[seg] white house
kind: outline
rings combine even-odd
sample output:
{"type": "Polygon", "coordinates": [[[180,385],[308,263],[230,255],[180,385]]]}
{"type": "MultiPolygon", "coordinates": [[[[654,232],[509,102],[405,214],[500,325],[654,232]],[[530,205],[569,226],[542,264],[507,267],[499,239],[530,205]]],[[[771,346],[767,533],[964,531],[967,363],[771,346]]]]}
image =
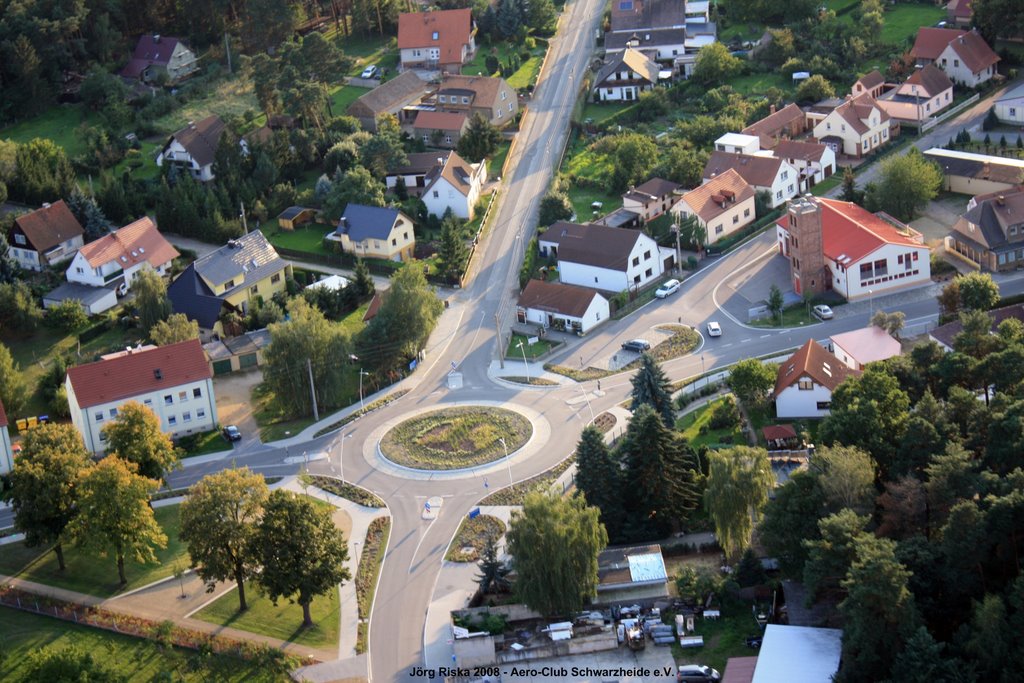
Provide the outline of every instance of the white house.
{"type": "Polygon", "coordinates": [[[156,160],[157,166],[162,166],[166,163],[177,167],[180,171],[188,173],[195,179],[205,183],[215,178],[212,168],[220,138],[225,130],[225,124],[218,116],[212,115],[198,122],[191,122],[184,128],[174,133],[161,150],[156,160]]]}
{"type": "Polygon", "coordinates": [[[1016,125],[1024,125],[1024,84],[1021,84],[1016,87],[1009,90],[994,102],[995,115],[1001,122],[1016,125]]]}
{"type": "Polygon", "coordinates": [[[756,135],[750,135],[739,133],[726,133],[715,141],[714,149],[717,151],[739,154],[753,154],[761,150],[760,141],[760,137],[756,135]]]}
{"type": "Polygon", "coordinates": [[[179,38],[154,34],[147,34],[140,37],[129,61],[119,74],[124,78],[150,83],[164,77],[167,83],[175,83],[195,73],[199,68],[198,58],[179,38]]]}
{"type": "Polygon", "coordinates": [[[794,418],[823,417],[829,414],[832,393],[848,376],[857,375],[860,371],[853,370],[811,338],[795,354],[780,364],[773,394],[778,418],[794,418]]]}
{"type": "Polygon", "coordinates": [[[813,127],[814,138],[832,148],[835,152],[854,157],[860,157],[888,143],[890,139],[891,116],[880,108],[875,99],[868,94],[847,100],[835,108],[813,127]]]}
{"type": "Polygon", "coordinates": [[[678,198],[677,193],[683,188],[679,184],[660,178],[654,178],[631,189],[622,195],[623,209],[635,213],[645,221],[652,221],[670,209],[678,198]]]}
{"type": "Polygon", "coordinates": [[[609,301],[594,289],[559,283],[551,283],[541,280],[531,279],[520,295],[517,308],[517,318],[520,323],[534,323],[546,328],[551,327],[558,327],[583,334],[589,331],[599,324],[610,319],[609,301]]]}
{"type": "Polygon", "coordinates": [[[865,328],[830,336],[831,349],[835,356],[852,370],[863,370],[867,363],[884,360],[901,354],[901,344],[887,332],[879,327],[873,325],[865,328]]]}
{"type": "Polygon", "coordinates": [[[1000,58],[977,32],[956,29],[923,27],[919,30],[910,54],[920,66],[933,63],[945,72],[953,82],[969,87],[974,87],[991,79],[997,73],[996,66],[1000,58]]]}
{"type": "Polygon", "coordinates": [[[599,225],[583,225],[558,221],[539,237],[540,254],[557,258],[560,282],[611,292],[639,289],[659,278],[674,261],[674,252],[670,249],[660,249],[654,239],[637,230],[615,228],[599,225]]]}
{"type": "Polygon", "coordinates": [[[8,427],[8,419],[2,402],[0,402],[0,474],[6,474],[12,470],[14,465],[12,447],[8,427]]]}
{"type": "Polygon", "coordinates": [[[84,243],[84,230],[63,200],[52,203],[44,203],[41,208],[26,214],[16,217],[8,235],[9,254],[22,269],[38,271],[72,257],[84,243]]]}
{"type": "Polygon", "coordinates": [[[671,211],[682,220],[692,215],[696,216],[699,224],[706,229],[706,243],[711,244],[744,228],[755,220],[755,190],[733,169],[729,169],[697,188],[683,194],[671,211]]]}
{"type": "Polygon", "coordinates": [[[326,234],[326,239],[339,242],[343,251],[367,258],[374,258],[397,261],[410,261],[413,257],[415,246],[415,238],[412,220],[398,209],[375,207],[349,203],[334,232],[326,234]]]}
{"type": "Polygon", "coordinates": [[[628,47],[623,51],[610,58],[609,63],[602,68],[595,80],[594,90],[598,101],[634,101],[639,99],[640,93],[651,90],[657,85],[659,78],[659,65],[636,49],[628,47]]]}
{"type": "Polygon", "coordinates": [[[884,213],[873,214],[853,203],[823,198],[801,197],[791,203],[787,214],[779,219],[777,226],[779,252],[789,260],[795,293],[834,291],[850,301],[886,294],[896,290],[930,285],[930,252],[920,233],[884,213]]]}
{"type": "Polygon", "coordinates": [[[453,151],[442,157],[438,157],[435,164],[424,176],[424,187],[420,195],[430,214],[441,218],[449,208],[455,216],[465,220],[473,220],[476,205],[487,179],[486,159],[472,165],[453,151]]]}
{"type": "Polygon", "coordinates": [[[398,20],[398,30],[397,45],[400,51],[400,61],[403,69],[443,69],[457,74],[463,65],[471,59],[476,50],[475,40],[476,29],[469,8],[423,12],[400,13],[398,20]]]}
{"type": "Polygon", "coordinates": [[[152,218],[145,217],[85,245],[79,250],[66,272],[67,281],[98,287],[105,287],[116,281],[123,282],[129,290],[138,272],[144,269],[151,269],[161,276],[168,275],[174,259],[180,254],[159,232],[152,218]]]}
{"type": "Polygon", "coordinates": [[[800,192],[805,192],[834,173],[837,169],[835,153],[833,149],[826,145],[818,143],[784,139],[779,141],[772,150],[773,155],[784,160],[798,172],[800,192]]]}
{"type": "Polygon", "coordinates": [[[199,339],[194,339],[166,346],[132,349],[106,356],[103,360],[69,368],[65,384],[72,421],[90,452],[99,453],[107,450],[102,428],[116,418],[119,410],[126,402],[133,401],[151,409],[160,419],[162,430],[173,438],[215,429],[218,423],[211,371],[199,339]]]}
{"type": "Polygon", "coordinates": [[[953,103],[953,83],[945,73],[931,63],[918,69],[903,83],[876,99],[877,104],[892,117],[899,120],[919,124],[934,116],[953,103]]]}
{"type": "Polygon", "coordinates": [[[799,175],[796,169],[784,159],[766,152],[754,155],[725,152],[717,150],[711,153],[703,172],[703,182],[706,183],[730,169],[734,170],[757,192],[766,191],[771,197],[770,204],[773,208],[779,206],[800,192],[799,175]]]}
{"type": "Polygon", "coordinates": [[[944,190],[974,196],[1000,192],[1009,193],[1015,191],[1016,187],[1024,183],[1024,161],[1014,158],[1000,156],[980,154],[940,148],[931,148],[923,152],[925,157],[934,162],[942,169],[945,177],[944,190]]]}

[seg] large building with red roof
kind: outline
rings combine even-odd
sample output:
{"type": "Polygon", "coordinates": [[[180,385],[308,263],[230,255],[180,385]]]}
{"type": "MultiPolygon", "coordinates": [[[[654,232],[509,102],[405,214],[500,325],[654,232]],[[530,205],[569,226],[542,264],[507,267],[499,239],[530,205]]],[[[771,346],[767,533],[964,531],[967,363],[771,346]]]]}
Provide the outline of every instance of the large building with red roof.
{"type": "Polygon", "coordinates": [[[160,419],[162,430],[173,438],[208,431],[216,427],[218,422],[211,370],[198,338],[161,347],[131,349],[106,356],[103,360],[69,368],[65,384],[72,421],[90,451],[98,454],[106,450],[106,438],[102,430],[116,418],[121,407],[127,402],[134,401],[151,409],[160,419]]]}
{"type": "Polygon", "coordinates": [[[778,418],[824,417],[830,413],[831,397],[833,392],[847,377],[860,374],[859,370],[852,370],[834,355],[811,338],[792,356],[780,364],[773,393],[778,418]]]}
{"type": "Polygon", "coordinates": [[[921,27],[918,32],[914,45],[910,53],[919,66],[933,63],[947,74],[950,79],[955,83],[969,87],[974,87],[989,80],[996,75],[996,66],[1000,58],[977,32],[956,29],[929,27],[921,27]]]}
{"type": "Polygon", "coordinates": [[[872,214],[854,203],[815,197],[801,197],[791,202],[787,214],[777,222],[778,251],[789,260],[794,290],[798,295],[834,291],[850,302],[930,283],[930,250],[919,233],[885,213],[872,214]]]}
{"type": "Polygon", "coordinates": [[[476,50],[475,41],[476,28],[473,22],[470,8],[399,14],[397,45],[400,51],[400,60],[403,69],[417,68],[445,70],[454,73],[459,73],[463,64],[471,59],[476,50]]]}
{"type": "Polygon", "coordinates": [[[151,269],[161,276],[168,275],[173,260],[180,254],[159,232],[154,221],[148,217],[143,217],[86,245],[80,249],[66,271],[66,280],[96,287],[107,286],[116,281],[123,282],[129,290],[136,275],[143,269],[151,269]]]}

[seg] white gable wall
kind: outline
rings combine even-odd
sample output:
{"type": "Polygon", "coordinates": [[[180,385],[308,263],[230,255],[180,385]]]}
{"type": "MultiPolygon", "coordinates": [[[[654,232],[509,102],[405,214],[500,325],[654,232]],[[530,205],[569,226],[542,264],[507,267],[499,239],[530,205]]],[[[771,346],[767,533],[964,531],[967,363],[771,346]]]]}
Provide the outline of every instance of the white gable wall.
{"type": "MultiPolygon", "coordinates": [[[[799,389],[800,380],[798,380],[782,391],[775,399],[777,418],[823,417],[829,415],[830,411],[828,407],[819,407],[819,405],[829,405],[831,401],[831,390],[811,380],[811,389],[799,389]]],[[[805,374],[801,379],[809,379],[805,374]]]]}

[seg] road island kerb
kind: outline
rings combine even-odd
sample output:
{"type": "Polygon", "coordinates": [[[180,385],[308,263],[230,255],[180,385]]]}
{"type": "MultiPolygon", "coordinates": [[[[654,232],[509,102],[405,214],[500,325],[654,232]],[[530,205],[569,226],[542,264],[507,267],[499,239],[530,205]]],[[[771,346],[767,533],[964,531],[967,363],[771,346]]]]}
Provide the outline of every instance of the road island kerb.
{"type": "Polygon", "coordinates": [[[473,401],[446,403],[407,412],[386,422],[373,430],[363,443],[362,454],[365,461],[373,468],[390,475],[407,479],[430,480],[445,480],[468,479],[505,472],[510,467],[524,461],[541,450],[547,442],[551,433],[550,423],[540,412],[524,406],[505,402],[480,400],[473,401]],[[492,462],[467,468],[444,470],[429,470],[407,467],[393,462],[384,456],[380,448],[380,441],[389,430],[408,419],[424,414],[455,407],[493,407],[506,409],[520,414],[530,420],[533,432],[525,445],[509,453],[508,458],[502,457],[492,462]]]}

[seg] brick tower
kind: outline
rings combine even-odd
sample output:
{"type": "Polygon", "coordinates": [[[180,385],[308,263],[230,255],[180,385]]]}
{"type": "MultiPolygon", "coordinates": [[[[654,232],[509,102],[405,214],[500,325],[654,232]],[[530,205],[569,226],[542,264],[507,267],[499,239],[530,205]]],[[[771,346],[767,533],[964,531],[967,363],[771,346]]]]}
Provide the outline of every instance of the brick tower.
{"type": "Polygon", "coordinates": [[[790,203],[788,208],[789,226],[789,238],[787,246],[787,253],[790,258],[791,272],[794,289],[797,294],[802,296],[806,293],[821,294],[825,289],[827,275],[824,262],[822,228],[822,208],[814,197],[807,196],[794,198],[790,203]]]}

